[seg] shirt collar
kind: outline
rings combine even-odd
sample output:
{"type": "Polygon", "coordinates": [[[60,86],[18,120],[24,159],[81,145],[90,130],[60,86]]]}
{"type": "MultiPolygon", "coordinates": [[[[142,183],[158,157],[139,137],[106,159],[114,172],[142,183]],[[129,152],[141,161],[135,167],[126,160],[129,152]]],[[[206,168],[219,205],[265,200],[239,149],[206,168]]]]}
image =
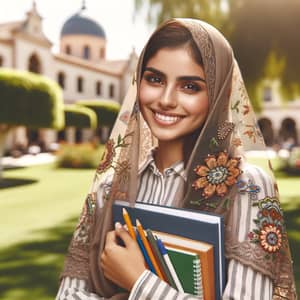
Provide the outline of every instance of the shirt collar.
{"type": "MultiPolygon", "coordinates": [[[[146,169],[150,169],[154,174],[158,175],[162,174],[161,173],[156,166],[154,159],[154,153],[155,149],[152,149],[144,161],[141,165],[138,173],[139,175],[143,173],[146,169]]],[[[176,173],[179,175],[186,181],[186,176],[184,167],[184,163],[183,161],[179,161],[177,162],[176,162],[168,168],[164,169],[164,174],[166,177],[171,175],[172,174],[176,173]]]]}

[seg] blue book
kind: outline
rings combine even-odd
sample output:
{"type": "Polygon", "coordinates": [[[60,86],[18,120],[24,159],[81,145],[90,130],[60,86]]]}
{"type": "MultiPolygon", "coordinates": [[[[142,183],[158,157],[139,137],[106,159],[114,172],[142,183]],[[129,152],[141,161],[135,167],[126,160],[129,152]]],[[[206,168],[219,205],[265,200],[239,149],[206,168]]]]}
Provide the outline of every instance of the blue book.
{"type": "Polygon", "coordinates": [[[122,209],[125,207],[132,220],[138,219],[141,221],[144,228],[149,228],[152,230],[180,236],[191,239],[208,243],[213,245],[214,259],[215,293],[216,299],[221,300],[226,281],[225,274],[224,236],[224,222],[223,217],[210,213],[192,210],[140,203],[135,203],[134,207],[130,207],[128,202],[122,201],[116,201],[113,205],[113,221],[123,223],[123,218],[122,209]]]}

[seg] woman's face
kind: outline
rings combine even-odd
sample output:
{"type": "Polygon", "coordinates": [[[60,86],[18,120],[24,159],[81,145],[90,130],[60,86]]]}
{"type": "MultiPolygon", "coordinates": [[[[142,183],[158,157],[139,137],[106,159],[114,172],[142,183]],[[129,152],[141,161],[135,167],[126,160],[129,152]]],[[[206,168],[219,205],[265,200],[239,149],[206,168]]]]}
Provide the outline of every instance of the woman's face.
{"type": "Polygon", "coordinates": [[[161,141],[173,141],[178,140],[182,142],[184,137],[199,128],[204,122],[208,113],[208,97],[204,71],[202,67],[192,58],[190,51],[186,48],[161,48],[147,63],[143,74],[139,91],[139,98],[141,111],[153,134],[161,141]]]}

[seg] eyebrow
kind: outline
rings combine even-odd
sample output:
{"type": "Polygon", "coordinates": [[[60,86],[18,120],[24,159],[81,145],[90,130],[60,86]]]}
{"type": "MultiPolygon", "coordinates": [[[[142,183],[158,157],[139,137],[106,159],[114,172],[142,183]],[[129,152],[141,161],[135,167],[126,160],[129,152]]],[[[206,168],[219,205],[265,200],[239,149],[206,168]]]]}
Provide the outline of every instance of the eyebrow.
{"type": "MultiPolygon", "coordinates": [[[[202,78],[199,76],[180,76],[176,78],[177,80],[192,81],[200,81],[206,83],[206,81],[202,78]]],[[[160,76],[165,77],[167,76],[162,72],[152,67],[146,67],[145,70],[146,71],[152,72],[160,76]]]]}

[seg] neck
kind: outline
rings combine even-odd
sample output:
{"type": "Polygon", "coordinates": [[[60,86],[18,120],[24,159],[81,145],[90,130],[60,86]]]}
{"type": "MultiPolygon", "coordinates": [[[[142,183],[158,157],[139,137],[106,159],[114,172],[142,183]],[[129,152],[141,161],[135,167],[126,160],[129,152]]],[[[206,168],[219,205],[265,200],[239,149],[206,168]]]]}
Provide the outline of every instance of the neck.
{"type": "Polygon", "coordinates": [[[183,145],[182,141],[167,142],[159,141],[159,144],[154,156],[156,165],[157,167],[161,172],[175,163],[183,160],[183,145]]]}

